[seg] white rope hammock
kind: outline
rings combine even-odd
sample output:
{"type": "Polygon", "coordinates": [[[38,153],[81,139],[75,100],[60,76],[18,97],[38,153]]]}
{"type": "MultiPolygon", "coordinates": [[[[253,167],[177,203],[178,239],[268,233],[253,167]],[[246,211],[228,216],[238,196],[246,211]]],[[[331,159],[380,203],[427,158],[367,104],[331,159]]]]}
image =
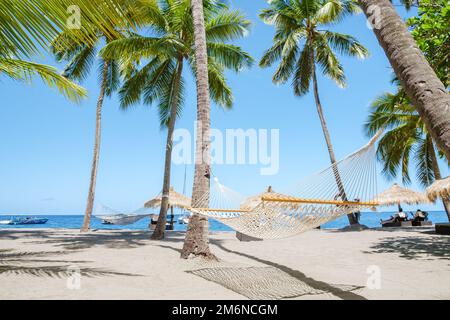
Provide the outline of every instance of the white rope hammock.
{"type": "Polygon", "coordinates": [[[146,208],[141,208],[137,210],[132,213],[125,213],[117,211],[99,203],[95,210],[95,217],[104,221],[110,224],[117,225],[129,225],[134,223],[144,218],[152,216],[151,214],[145,212],[149,210],[146,208]]]}
{"type": "Polygon", "coordinates": [[[261,239],[272,239],[289,237],[312,229],[347,214],[376,206],[377,185],[375,143],[382,133],[380,130],[367,145],[326,169],[312,176],[301,184],[295,192],[295,196],[276,194],[272,195],[268,194],[263,195],[259,201],[250,205],[246,202],[244,197],[219,182],[218,178],[214,177],[210,194],[206,194],[198,203],[204,203],[209,197],[209,208],[190,208],[189,211],[215,219],[244,234],[261,239]]]}

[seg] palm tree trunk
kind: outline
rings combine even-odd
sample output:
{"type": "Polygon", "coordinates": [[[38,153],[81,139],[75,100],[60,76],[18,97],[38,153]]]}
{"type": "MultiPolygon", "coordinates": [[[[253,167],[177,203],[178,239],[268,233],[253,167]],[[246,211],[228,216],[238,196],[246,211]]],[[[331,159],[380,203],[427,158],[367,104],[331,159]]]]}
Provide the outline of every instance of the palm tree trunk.
{"type": "MultiPolygon", "coordinates": [[[[194,27],[194,36],[196,67],[197,105],[197,126],[196,149],[195,158],[196,158],[192,198],[192,207],[209,207],[210,178],[210,102],[206,40],[205,25],[202,0],[192,0],[191,5],[194,27]]],[[[215,256],[210,252],[208,236],[208,218],[194,213],[190,219],[181,255],[181,257],[186,259],[192,254],[196,256],[202,256],[209,259],[215,259],[215,256]]]]}
{"type": "Polygon", "coordinates": [[[360,5],[368,19],[378,19],[378,25],[374,26],[373,30],[385,52],[395,72],[407,94],[423,120],[439,149],[445,153],[448,159],[450,159],[450,96],[445,87],[427,61],[425,57],[418,47],[414,39],[408,31],[406,26],[397,13],[389,0],[359,0],[360,5]]]}
{"type": "Polygon", "coordinates": [[[154,240],[160,240],[164,238],[165,231],[166,227],[168,206],[169,206],[169,199],[171,175],[171,163],[173,136],[176,121],[178,104],[179,92],[180,86],[179,88],[183,67],[183,58],[181,55],[178,60],[178,65],[176,73],[174,76],[174,82],[172,90],[172,99],[170,112],[170,116],[168,124],[168,129],[166,146],[163,185],[161,207],[156,227],[151,237],[154,240]]]}
{"type": "MultiPolygon", "coordinates": [[[[439,180],[442,178],[440,170],[435,151],[433,142],[430,136],[427,136],[427,141],[430,152],[430,156],[432,161],[432,165],[434,174],[435,180],[439,180]]],[[[450,203],[449,199],[442,199],[443,205],[447,215],[449,221],[450,223],[450,210],[449,212],[450,207],[450,203]]]]}
{"type": "Polygon", "coordinates": [[[107,81],[107,77],[109,65],[108,61],[104,61],[103,65],[102,74],[102,81],[99,95],[97,103],[96,116],[96,127],[95,138],[94,151],[91,172],[90,183],[87,202],[83,225],[80,232],[86,232],[90,229],[90,224],[93,208],[95,196],[95,191],[99,158],[100,151],[101,137],[101,123],[102,109],[107,81]]]}
{"type": "MultiPolygon", "coordinates": [[[[314,53],[311,49],[310,57],[311,61],[312,73],[313,84],[314,94],[316,105],[317,110],[320,120],[323,132],[327,146],[330,159],[331,163],[333,167],[333,171],[337,185],[339,190],[339,194],[344,202],[348,200],[345,191],[344,187],[338,168],[336,164],[336,160],[332,144],[330,135],[328,130],[321,103],[319,95],[317,79],[315,67],[314,53]]],[[[357,224],[358,220],[353,213],[347,214],[350,225],[357,224]]]]}

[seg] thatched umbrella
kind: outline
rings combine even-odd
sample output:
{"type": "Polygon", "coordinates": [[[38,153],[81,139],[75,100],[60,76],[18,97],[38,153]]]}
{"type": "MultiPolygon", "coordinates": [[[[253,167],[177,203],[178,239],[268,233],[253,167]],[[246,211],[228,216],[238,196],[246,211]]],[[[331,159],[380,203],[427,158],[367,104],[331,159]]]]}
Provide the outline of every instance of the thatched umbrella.
{"type": "MultiPolygon", "coordinates": [[[[191,203],[191,199],[182,194],[179,193],[175,191],[173,187],[170,187],[168,205],[170,207],[175,207],[185,209],[190,207],[191,203]]],[[[162,198],[162,194],[161,192],[158,196],[146,202],[144,205],[147,208],[156,208],[161,206],[162,198]]]]}
{"type": "MultiPolygon", "coordinates": [[[[173,187],[170,187],[169,194],[168,207],[170,208],[171,214],[171,221],[170,223],[172,227],[173,225],[174,214],[173,209],[175,207],[185,209],[189,208],[191,205],[191,199],[182,194],[179,193],[175,191],[173,187]]],[[[144,204],[144,207],[149,208],[156,208],[161,206],[162,200],[162,194],[161,192],[158,196],[148,201],[144,204]]]]}
{"type": "Polygon", "coordinates": [[[434,202],[437,198],[448,199],[450,198],[450,176],[448,177],[443,179],[437,180],[430,186],[426,189],[426,194],[429,200],[434,202]]]}
{"type": "Polygon", "coordinates": [[[275,193],[270,185],[265,192],[249,197],[243,201],[240,205],[241,209],[252,209],[259,205],[262,201],[263,196],[264,197],[277,198],[289,198],[291,197],[280,193],[275,193]]]}
{"type": "Polygon", "coordinates": [[[428,198],[422,193],[402,187],[395,183],[392,187],[379,194],[374,201],[380,205],[385,206],[394,205],[398,205],[398,210],[402,212],[401,203],[411,204],[429,203],[428,198]]]}

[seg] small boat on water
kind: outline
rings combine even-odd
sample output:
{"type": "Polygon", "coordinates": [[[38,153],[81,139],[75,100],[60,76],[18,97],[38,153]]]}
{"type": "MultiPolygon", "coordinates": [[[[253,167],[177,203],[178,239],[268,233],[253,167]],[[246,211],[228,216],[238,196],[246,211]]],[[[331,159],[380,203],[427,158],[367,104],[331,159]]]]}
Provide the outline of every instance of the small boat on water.
{"type": "Polygon", "coordinates": [[[181,216],[180,218],[179,216],[178,223],[181,224],[189,224],[189,218],[191,217],[185,216],[181,216]]]}
{"type": "Polygon", "coordinates": [[[23,218],[13,218],[10,222],[9,224],[12,225],[25,225],[40,224],[44,224],[49,220],[46,218],[29,217],[25,217],[23,218]]]}

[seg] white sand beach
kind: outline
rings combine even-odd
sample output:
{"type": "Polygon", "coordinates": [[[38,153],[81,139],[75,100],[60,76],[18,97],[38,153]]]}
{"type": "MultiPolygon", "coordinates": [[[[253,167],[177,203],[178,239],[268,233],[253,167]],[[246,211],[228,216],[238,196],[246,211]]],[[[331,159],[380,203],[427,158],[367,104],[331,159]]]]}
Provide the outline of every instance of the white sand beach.
{"type": "Polygon", "coordinates": [[[0,299],[249,299],[424,299],[450,299],[450,236],[435,235],[432,229],[410,229],[372,230],[357,232],[348,232],[325,230],[314,230],[292,238],[271,241],[239,242],[231,232],[211,233],[211,248],[221,261],[217,263],[205,263],[200,259],[183,260],[179,258],[184,236],[181,232],[169,232],[166,241],[150,241],[148,231],[95,231],[81,235],[78,230],[56,229],[0,229],[0,299]],[[79,270],[81,275],[73,274],[71,270],[79,270]]]}

